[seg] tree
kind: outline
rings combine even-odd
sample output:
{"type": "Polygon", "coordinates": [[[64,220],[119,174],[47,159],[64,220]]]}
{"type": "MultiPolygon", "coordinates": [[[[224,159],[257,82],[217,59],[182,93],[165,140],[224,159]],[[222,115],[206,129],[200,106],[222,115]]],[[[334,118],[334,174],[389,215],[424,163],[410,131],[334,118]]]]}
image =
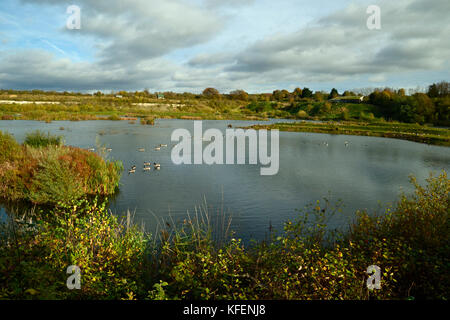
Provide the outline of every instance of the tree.
{"type": "Polygon", "coordinates": [[[272,94],[272,96],[273,100],[278,101],[282,100],[281,99],[281,91],[279,90],[274,90],[272,94]]]}
{"type": "Polygon", "coordinates": [[[230,97],[234,100],[240,100],[247,101],[249,97],[248,93],[243,90],[233,90],[235,91],[230,92],[230,97]]]}
{"type": "Polygon", "coordinates": [[[302,96],[302,89],[297,87],[293,92],[293,95],[295,99],[300,99],[302,96]]]}
{"type": "Polygon", "coordinates": [[[220,96],[220,94],[218,90],[214,88],[208,88],[204,89],[202,94],[206,97],[209,98],[219,98],[220,96]]]}
{"type": "Polygon", "coordinates": [[[323,101],[325,96],[324,95],[322,92],[318,91],[316,91],[313,96],[314,100],[319,101],[323,101]]]}
{"type": "MultiPolygon", "coordinates": [[[[415,102],[414,105],[416,110],[415,110],[418,115],[423,117],[426,121],[432,121],[433,116],[435,111],[435,107],[433,102],[426,94],[422,93],[416,93],[413,97],[415,98],[415,102]]],[[[424,122],[422,121],[416,121],[419,122],[424,122]]]]}
{"type": "Polygon", "coordinates": [[[442,81],[438,83],[432,83],[434,84],[430,85],[428,90],[427,95],[432,98],[443,97],[448,96],[450,93],[450,83],[445,81],[442,81]]]}
{"type": "Polygon", "coordinates": [[[333,88],[330,93],[328,97],[328,99],[333,99],[337,97],[338,95],[339,97],[339,94],[337,90],[338,89],[333,88]]]}
{"type": "Polygon", "coordinates": [[[313,96],[313,92],[308,88],[305,87],[302,92],[302,98],[311,98],[313,96]]]}

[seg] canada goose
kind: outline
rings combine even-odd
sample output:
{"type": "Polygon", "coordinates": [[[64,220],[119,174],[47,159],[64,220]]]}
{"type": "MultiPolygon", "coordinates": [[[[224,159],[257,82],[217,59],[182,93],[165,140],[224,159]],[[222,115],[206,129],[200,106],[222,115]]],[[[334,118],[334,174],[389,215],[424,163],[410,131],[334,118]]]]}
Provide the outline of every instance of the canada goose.
{"type": "Polygon", "coordinates": [[[160,169],[161,165],[158,163],[154,163],[155,170],[156,169],[160,169]]]}
{"type": "Polygon", "coordinates": [[[159,147],[167,147],[167,144],[160,144],[159,147]]]}
{"type": "Polygon", "coordinates": [[[144,162],[144,166],[151,166],[151,162],[144,162]]]}
{"type": "Polygon", "coordinates": [[[345,145],[347,148],[349,144],[348,141],[345,141],[345,145]]]}
{"type": "Polygon", "coordinates": [[[151,167],[148,167],[146,165],[143,169],[143,171],[150,171],[151,169],[151,167]]]}
{"type": "Polygon", "coordinates": [[[138,151],[141,152],[145,152],[145,148],[138,148],[138,151]]]}
{"type": "Polygon", "coordinates": [[[160,147],[155,147],[155,150],[158,151],[162,148],[160,147]]]}
{"type": "Polygon", "coordinates": [[[137,171],[134,169],[132,169],[127,172],[130,174],[134,173],[137,171]]]}
{"type": "Polygon", "coordinates": [[[156,166],[155,169],[156,170],[160,170],[161,169],[160,166],[156,166]]]}

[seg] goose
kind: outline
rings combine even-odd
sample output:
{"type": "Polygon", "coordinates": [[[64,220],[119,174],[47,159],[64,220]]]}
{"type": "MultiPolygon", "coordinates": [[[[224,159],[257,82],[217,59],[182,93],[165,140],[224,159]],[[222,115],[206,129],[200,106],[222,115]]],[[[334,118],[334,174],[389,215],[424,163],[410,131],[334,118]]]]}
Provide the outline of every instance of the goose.
{"type": "Polygon", "coordinates": [[[144,166],[151,166],[151,162],[144,162],[144,166]]]}
{"type": "Polygon", "coordinates": [[[162,166],[158,163],[154,163],[154,167],[156,168],[160,168],[162,166]]]}
{"type": "Polygon", "coordinates": [[[133,165],[131,168],[131,170],[135,170],[136,169],[136,165],[133,165]]]}
{"type": "Polygon", "coordinates": [[[155,147],[155,150],[158,151],[162,148],[160,147],[155,147]]]}
{"type": "Polygon", "coordinates": [[[145,149],[143,148],[138,148],[138,151],[141,152],[145,152],[145,149]]]}
{"type": "Polygon", "coordinates": [[[127,172],[130,174],[134,173],[137,171],[134,169],[132,169],[127,172]]]}
{"type": "Polygon", "coordinates": [[[167,144],[160,144],[159,147],[167,147],[167,144]]]}
{"type": "Polygon", "coordinates": [[[348,147],[349,143],[348,141],[345,141],[345,146],[348,147]]]}
{"type": "Polygon", "coordinates": [[[143,169],[143,171],[150,171],[151,169],[151,167],[148,167],[146,165],[143,169]]]}

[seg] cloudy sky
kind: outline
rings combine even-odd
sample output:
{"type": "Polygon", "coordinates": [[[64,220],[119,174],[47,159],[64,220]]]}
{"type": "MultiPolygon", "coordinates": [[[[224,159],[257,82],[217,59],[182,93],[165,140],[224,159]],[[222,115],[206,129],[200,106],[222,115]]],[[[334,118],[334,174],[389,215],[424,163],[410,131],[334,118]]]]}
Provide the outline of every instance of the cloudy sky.
{"type": "Polygon", "coordinates": [[[312,1],[296,0],[89,0],[1,0],[0,13],[0,88],[83,91],[104,90],[142,90],[147,88],[151,91],[201,92],[205,87],[214,87],[225,93],[237,88],[251,92],[270,92],[276,89],[292,89],[306,86],[314,90],[330,90],[333,86],[340,90],[369,87],[424,87],[433,82],[450,79],[450,0],[316,0],[312,1]],[[378,5],[381,10],[381,30],[368,30],[366,22],[370,15],[366,12],[368,5],[378,5]],[[65,25],[70,15],[66,11],[69,4],[81,7],[81,30],[70,30],[65,25]]]}

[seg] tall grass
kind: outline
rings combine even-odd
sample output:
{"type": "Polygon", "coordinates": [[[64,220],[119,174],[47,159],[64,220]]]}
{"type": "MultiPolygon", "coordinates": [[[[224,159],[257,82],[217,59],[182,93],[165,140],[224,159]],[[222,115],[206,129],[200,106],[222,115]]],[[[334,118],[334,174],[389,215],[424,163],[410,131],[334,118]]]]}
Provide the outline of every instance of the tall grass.
{"type": "Polygon", "coordinates": [[[49,132],[46,134],[38,130],[35,131],[27,134],[24,143],[26,145],[37,148],[40,147],[57,146],[61,146],[63,143],[63,138],[64,137],[60,136],[51,135],[49,132]]]}

